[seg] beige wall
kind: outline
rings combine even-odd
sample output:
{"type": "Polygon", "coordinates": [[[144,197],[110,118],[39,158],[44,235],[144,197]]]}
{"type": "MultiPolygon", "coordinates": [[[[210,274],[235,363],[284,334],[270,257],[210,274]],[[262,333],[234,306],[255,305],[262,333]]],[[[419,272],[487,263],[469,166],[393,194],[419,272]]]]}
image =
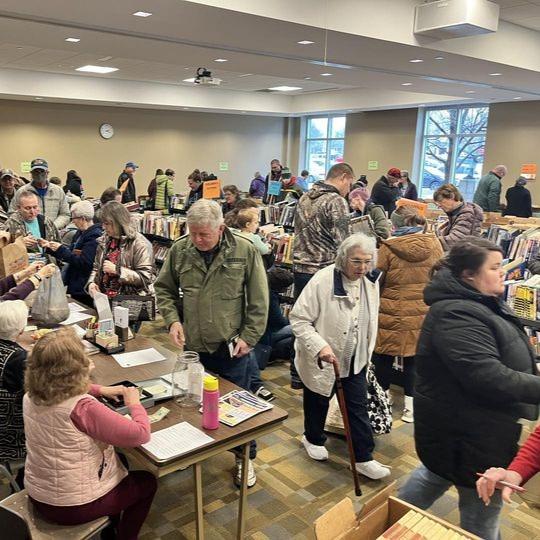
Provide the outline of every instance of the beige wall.
{"type": "Polygon", "coordinates": [[[351,114],[347,116],[345,148],[345,161],[351,164],[357,176],[361,174],[366,174],[371,185],[391,167],[399,167],[410,171],[412,167],[417,117],[417,109],[402,109],[400,110],[376,111],[351,114]],[[368,161],[379,161],[379,167],[378,171],[368,171],[368,161]]]}
{"type": "MultiPolygon", "coordinates": [[[[540,101],[532,101],[528,102],[495,104],[491,106],[488,125],[484,172],[499,164],[507,165],[509,172],[503,181],[502,200],[505,203],[504,194],[507,188],[513,185],[520,173],[521,164],[530,163],[536,163],[540,166],[540,101]]],[[[528,184],[535,205],[540,205],[540,174],[538,179],[528,184]]]]}
{"type": "Polygon", "coordinates": [[[52,175],[61,177],[63,184],[67,170],[75,169],[83,179],[83,184],[89,195],[97,196],[107,187],[114,185],[126,162],[133,160],[141,166],[136,175],[137,192],[144,193],[157,168],[172,168],[177,172],[176,188],[181,191],[185,190],[185,178],[195,167],[216,173],[224,184],[233,183],[244,189],[248,188],[253,172],[259,170],[265,175],[271,158],[281,158],[287,131],[286,120],[282,118],[240,115],[150,110],[9,101],[0,101],[0,164],[20,172],[20,163],[41,156],[48,160],[52,175]],[[103,140],[97,131],[101,123],[111,123],[115,130],[115,134],[111,140],[103,140]],[[219,161],[229,162],[229,172],[219,172],[219,161]]]}

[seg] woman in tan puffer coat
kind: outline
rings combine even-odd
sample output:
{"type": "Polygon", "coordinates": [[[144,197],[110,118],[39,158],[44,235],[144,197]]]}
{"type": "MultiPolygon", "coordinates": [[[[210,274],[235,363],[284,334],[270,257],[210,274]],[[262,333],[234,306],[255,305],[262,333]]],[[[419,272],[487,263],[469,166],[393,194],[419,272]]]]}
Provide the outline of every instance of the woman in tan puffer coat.
{"type": "Polygon", "coordinates": [[[414,355],[423,321],[428,309],[423,300],[423,291],[429,280],[431,268],[443,255],[441,244],[434,234],[425,232],[425,219],[417,214],[414,208],[408,208],[403,216],[405,225],[396,230],[391,238],[383,241],[379,250],[377,268],[383,272],[379,318],[379,327],[373,360],[375,365],[377,378],[383,389],[388,392],[392,375],[392,367],[395,357],[402,359],[405,397],[405,403],[402,420],[413,423],[414,355]]]}

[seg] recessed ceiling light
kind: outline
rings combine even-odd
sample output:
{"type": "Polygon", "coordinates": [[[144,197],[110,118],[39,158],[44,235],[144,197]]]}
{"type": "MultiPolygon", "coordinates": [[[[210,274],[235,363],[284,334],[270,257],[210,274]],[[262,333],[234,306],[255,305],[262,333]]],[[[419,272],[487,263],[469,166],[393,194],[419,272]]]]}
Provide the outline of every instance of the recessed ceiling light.
{"type": "Polygon", "coordinates": [[[16,47],[17,50],[21,50],[24,48],[21,46],[16,47]]]}
{"type": "Polygon", "coordinates": [[[476,92],[473,90],[469,90],[465,92],[468,94],[473,94],[476,92]]]}
{"type": "Polygon", "coordinates": [[[444,59],[444,57],[442,56],[438,56],[434,58],[436,59],[435,60],[439,61],[444,59]]]}
{"type": "Polygon", "coordinates": [[[315,44],[313,43],[315,42],[307,40],[304,40],[296,42],[301,45],[315,44]]]}
{"type": "Polygon", "coordinates": [[[411,63],[421,63],[425,61],[421,59],[420,59],[412,59],[408,61],[411,63]]]}
{"type": "Polygon", "coordinates": [[[269,90],[286,92],[289,91],[294,91],[303,89],[300,87],[289,86],[283,85],[285,86],[280,86],[272,87],[268,88],[269,90]]]}
{"type": "Polygon", "coordinates": [[[183,82],[193,83],[195,82],[195,78],[194,77],[192,78],[184,79],[183,82]]]}
{"type": "Polygon", "coordinates": [[[500,76],[503,74],[496,72],[495,73],[491,73],[488,75],[493,76],[500,76]]]}
{"type": "Polygon", "coordinates": [[[304,77],[304,80],[311,80],[311,77],[304,77]]]}
{"type": "Polygon", "coordinates": [[[222,63],[224,62],[226,62],[229,60],[222,58],[218,58],[213,61],[217,62],[222,63]]]}
{"type": "Polygon", "coordinates": [[[35,100],[43,100],[43,98],[41,97],[35,97],[35,100]]]}
{"type": "Polygon", "coordinates": [[[183,110],[189,110],[189,107],[183,107],[183,110]]]}
{"type": "Polygon", "coordinates": [[[402,86],[412,86],[413,83],[409,82],[404,82],[406,83],[401,83],[402,86]]]}
{"type": "Polygon", "coordinates": [[[79,38],[69,37],[65,39],[66,42],[75,43],[81,42],[79,38]]]}
{"type": "Polygon", "coordinates": [[[321,76],[327,77],[328,76],[332,76],[332,74],[330,73],[321,73],[321,76]]]}
{"type": "Polygon", "coordinates": [[[132,14],[135,16],[145,18],[150,16],[153,14],[149,12],[139,11],[138,11],[132,14]]]}
{"type": "Polygon", "coordinates": [[[101,66],[89,65],[85,65],[75,69],[77,70],[75,71],[86,72],[102,74],[105,74],[113,72],[118,71],[118,68],[112,67],[101,66]]]}
{"type": "Polygon", "coordinates": [[[514,97],[513,100],[520,100],[523,98],[521,97],[514,97]]]}

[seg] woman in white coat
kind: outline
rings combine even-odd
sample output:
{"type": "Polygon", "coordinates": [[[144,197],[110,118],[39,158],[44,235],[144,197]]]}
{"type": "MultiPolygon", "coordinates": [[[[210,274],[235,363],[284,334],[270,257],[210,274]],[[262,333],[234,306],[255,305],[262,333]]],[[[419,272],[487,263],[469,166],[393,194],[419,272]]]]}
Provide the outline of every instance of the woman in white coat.
{"type": "Polygon", "coordinates": [[[328,460],[328,452],[325,447],[324,426],[330,400],[335,391],[335,377],[333,367],[327,363],[338,361],[349,419],[357,471],[372,479],[381,479],[391,474],[389,469],[373,459],[374,439],[367,411],[367,394],[366,371],[377,337],[377,320],[379,309],[379,287],[376,276],[371,271],[376,262],[376,243],[374,238],[358,233],[347,238],[339,247],[335,264],[318,271],[301,293],[290,315],[290,320],[295,338],[295,364],[304,386],[303,402],[305,431],[302,442],[309,456],[314,460],[328,460]]]}

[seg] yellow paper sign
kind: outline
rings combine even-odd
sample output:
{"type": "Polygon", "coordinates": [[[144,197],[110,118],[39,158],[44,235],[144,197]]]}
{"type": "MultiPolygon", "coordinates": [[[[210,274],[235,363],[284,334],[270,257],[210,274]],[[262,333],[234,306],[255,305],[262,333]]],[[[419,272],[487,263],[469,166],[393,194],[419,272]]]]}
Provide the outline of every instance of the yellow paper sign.
{"type": "Polygon", "coordinates": [[[220,180],[208,180],[203,182],[203,198],[208,199],[213,199],[220,198],[221,192],[220,180]]]}
{"type": "Polygon", "coordinates": [[[27,161],[28,162],[21,162],[20,165],[20,169],[21,173],[30,173],[31,166],[31,162],[27,161]]]}

